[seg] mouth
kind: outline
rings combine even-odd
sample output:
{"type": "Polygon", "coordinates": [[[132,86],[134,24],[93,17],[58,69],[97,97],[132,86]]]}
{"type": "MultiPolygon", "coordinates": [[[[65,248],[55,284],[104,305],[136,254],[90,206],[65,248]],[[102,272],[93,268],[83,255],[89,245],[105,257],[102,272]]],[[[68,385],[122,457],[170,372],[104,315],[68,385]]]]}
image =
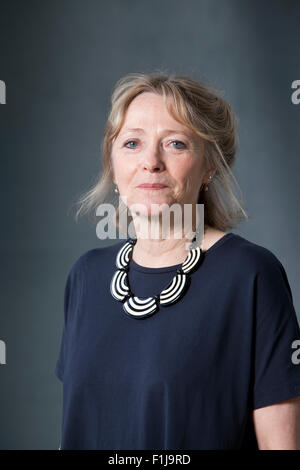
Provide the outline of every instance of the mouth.
{"type": "Polygon", "coordinates": [[[156,190],[160,190],[165,188],[168,186],[161,184],[158,183],[154,184],[145,184],[147,183],[140,185],[137,187],[141,189],[156,190]]]}

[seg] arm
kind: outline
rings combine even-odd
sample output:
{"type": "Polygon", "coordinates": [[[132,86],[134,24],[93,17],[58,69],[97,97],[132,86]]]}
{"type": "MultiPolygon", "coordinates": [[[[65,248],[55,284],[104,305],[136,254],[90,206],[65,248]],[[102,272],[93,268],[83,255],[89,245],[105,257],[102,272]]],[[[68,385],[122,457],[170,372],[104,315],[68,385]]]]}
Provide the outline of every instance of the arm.
{"type": "Polygon", "coordinates": [[[300,396],[293,398],[285,401],[261,408],[253,410],[253,420],[258,446],[260,450],[300,450],[300,396]]]}

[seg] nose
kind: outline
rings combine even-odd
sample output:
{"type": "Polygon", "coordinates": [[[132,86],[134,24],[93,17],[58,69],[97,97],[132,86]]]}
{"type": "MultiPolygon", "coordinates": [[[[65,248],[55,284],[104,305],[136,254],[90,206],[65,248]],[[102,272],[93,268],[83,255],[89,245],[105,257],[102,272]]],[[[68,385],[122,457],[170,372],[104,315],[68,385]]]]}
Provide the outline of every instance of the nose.
{"type": "Polygon", "coordinates": [[[142,165],[144,170],[147,170],[151,172],[159,172],[164,170],[165,169],[165,165],[163,161],[160,146],[158,143],[154,143],[153,145],[149,145],[149,146],[145,151],[143,155],[142,165]]]}

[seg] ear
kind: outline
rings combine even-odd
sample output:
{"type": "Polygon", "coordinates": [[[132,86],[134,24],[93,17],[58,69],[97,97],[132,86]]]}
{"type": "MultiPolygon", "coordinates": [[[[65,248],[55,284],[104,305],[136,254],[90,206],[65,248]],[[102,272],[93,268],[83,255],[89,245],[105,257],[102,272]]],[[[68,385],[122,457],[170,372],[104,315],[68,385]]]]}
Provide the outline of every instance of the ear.
{"type": "Polygon", "coordinates": [[[204,181],[209,183],[210,181],[210,175],[212,180],[216,172],[216,168],[210,168],[205,174],[205,176],[204,181]]]}
{"type": "Polygon", "coordinates": [[[116,185],[116,182],[113,169],[111,169],[111,174],[112,180],[114,185],[116,185]]]}

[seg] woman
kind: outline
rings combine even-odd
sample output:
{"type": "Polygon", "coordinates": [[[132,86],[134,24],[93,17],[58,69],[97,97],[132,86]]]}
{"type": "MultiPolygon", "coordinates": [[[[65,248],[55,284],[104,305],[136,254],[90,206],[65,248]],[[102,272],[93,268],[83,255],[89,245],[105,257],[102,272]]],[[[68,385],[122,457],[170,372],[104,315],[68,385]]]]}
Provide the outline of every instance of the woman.
{"type": "MultiPolygon", "coordinates": [[[[92,249],[82,255],[72,266],[66,283],[64,304],[65,321],[56,372],[64,386],[62,449],[236,449],[243,448],[278,449],[299,449],[300,365],[292,358],[300,333],[288,280],[283,266],[272,252],[230,231],[246,214],[232,190],[231,179],[236,150],[236,119],[230,105],[211,89],[187,77],[158,74],[130,74],[118,81],[112,96],[112,106],[103,139],[103,171],[98,184],[81,199],[77,215],[90,212],[101,202],[114,182],[117,193],[129,209],[138,203],[142,209],[131,213],[137,234],[108,247],[92,249]],[[163,209],[174,204],[181,206],[204,204],[204,231],[199,242],[190,236],[175,237],[178,227],[173,220],[169,237],[150,237],[139,236],[147,220],[160,235],[163,209]]],[[[190,233],[195,234],[195,221],[193,217],[190,233]]]]}

